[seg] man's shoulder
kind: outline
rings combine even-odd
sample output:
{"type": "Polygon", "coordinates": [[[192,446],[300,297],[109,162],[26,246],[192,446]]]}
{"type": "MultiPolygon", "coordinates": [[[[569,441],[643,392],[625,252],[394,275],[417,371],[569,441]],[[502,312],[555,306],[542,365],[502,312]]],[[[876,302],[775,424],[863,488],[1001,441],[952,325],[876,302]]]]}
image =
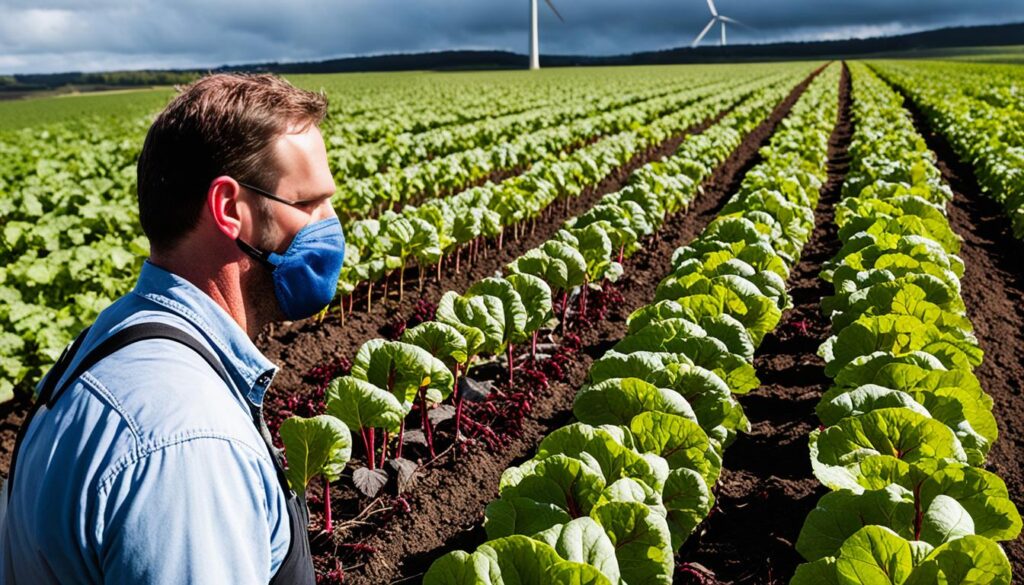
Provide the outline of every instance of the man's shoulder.
{"type": "MultiPolygon", "coordinates": [[[[266,454],[266,448],[254,425],[246,402],[235,385],[228,386],[206,360],[198,353],[182,343],[167,339],[146,339],[124,347],[88,369],[69,389],[75,394],[85,392],[95,408],[112,411],[131,435],[134,450],[143,450],[170,442],[202,437],[219,437],[245,445],[259,453],[266,454]]],[[[176,315],[137,313],[119,326],[154,322],[172,325],[193,337],[215,355],[212,349],[189,323],[176,315]]]]}

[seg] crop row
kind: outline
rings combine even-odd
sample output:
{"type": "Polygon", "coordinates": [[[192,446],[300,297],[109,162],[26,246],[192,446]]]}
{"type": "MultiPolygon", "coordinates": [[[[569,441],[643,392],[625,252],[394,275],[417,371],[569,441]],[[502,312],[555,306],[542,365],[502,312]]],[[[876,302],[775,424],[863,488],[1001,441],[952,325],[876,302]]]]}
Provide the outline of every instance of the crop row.
{"type": "Polygon", "coordinates": [[[353,471],[353,480],[361,491],[371,492],[388,481],[384,466],[390,458],[401,461],[407,427],[414,424],[434,455],[432,425],[441,411],[454,418],[454,439],[459,437],[463,397],[458,394],[458,377],[467,375],[475,365],[507,355],[506,365],[512,383],[516,361],[513,346],[531,341],[542,328],[568,327],[566,316],[570,301],[583,313],[588,289],[605,280],[614,280],[622,273],[621,260],[636,251],[643,237],[653,234],[669,214],[683,209],[698,193],[700,183],[739,146],[745,135],[758,125],[787,92],[789,87],[777,87],[760,92],[702,134],[686,139],[673,155],[634,171],[626,188],[604,197],[592,210],[570,221],[546,243],[524,254],[507,266],[508,276],[482,279],[462,294],[447,292],[440,301],[435,319],[405,330],[401,341],[370,340],[356,354],[350,374],[332,381],[326,391],[326,414],[307,419],[292,417],[281,424],[281,436],[290,459],[299,452],[303,466],[294,472],[293,488],[304,489],[309,480],[320,473],[328,483],[337,480],[350,452],[350,428],[361,442],[365,466],[353,471]],[[454,403],[445,409],[435,406],[451,398],[454,403]],[[415,407],[420,420],[408,420],[415,407]]]}
{"type": "Polygon", "coordinates": [[[835,293],[821,301],[835,333],[819,349],[834,385],[823,394],[816,410],[823,426],[809,436],[813,474],[829,489],[806,520],[795,547],[809,562],[799,567],[792,584],[868,584],[981,583],[1010,585],[1010,564],[997,541],[1017,538],[1022,522],[1002,480],[980,467],[998,434],[991,403],[972,371],[983,359],[959,291],[964,265],[957,255],[961,243],[944,214],[951,195],[902,102],[902,98],[863,65],[852,65],[854,134],[851,149],[851,166],[835,216],[842,248],[824,267],[821,277],[833,284],[835,293]]]}
{"type": "Polygon", "coordinates": [[[875,65],[884,78],[896,85],[919,106],[933,127],[946,137],[961,160],[971,165],[982,191],[1003,205],[1010,218],[1015,236],[1024,239],[1024,101],[1019,92],[1023,78],[1017,68],[999,68],[989,65],[980,70],[977,65],[952,63],[922,63],[906,64],[895,62],[875,65]]]}
{"type": "MultiPolygon", "coordinates": [[[[402,133],[380,141],[359,145],[346,144],[337,136],[332,136],[328,141],[331,168],[343,192],[350,190],[348,185],[377,173],[418,164],[439,164],[440,168],[459,165],[465,154],[435,163],[426,162],[476,148],[478,155],[489,155],[499,166],[480,170],[487,172],[497,168],[511,168],[536,161],[527,147],[541,143],[535,138],[524,142],[524,136],[540,131],[679,92],[685,89],[722,81],[721,76],[709,74],[703,78],[687,79],[652,87],[632,87],[628,91],[612,92],[607,86],[591,86],[577,91],[570,101],[566,95],[505,114],[494,112],[486,119],[417,132],[402,133]],[[506,150],[486,151],[482,150],[506,142],[506,150]]],[[[425,193],[447,189],[451,185],[425,185],[421,182],[414,186],[425,193]]],[[[400,174],[408,176],[414,169],[403,169],[400,174]]]]}
{"type": "Polygon", "coordinates": [[[711,509],[724,448],[749,425],[735,397],[759,385],[752,363],[755,349],[789,306],[785,280],[814,228],[814,209],[826,171],[828,138],[835,123],[838,103],[838,68],[834,66],[813,81],[762,153],[763,161],[747,174],[737,193],[695,241],[673,254],[673,272],[658,285],[655,301],[631,314],[626,336],[590,368],[588,384],[577,394],[572,411],[579,422],[557,429],[542,441],[534,458],[503,473],[499,498],[487,506],[485,527],[489,541],[472,553],[457,551],[438,559],[425,576],[425,584],[488,583],[498,578],[540,583],[672,583],[673,555],[711,509]]]}
{"type": "Polygon", "coordinates": [[[331,99],[325,134],[332,137],[331,143],[339,156],[345,157],[344,151],[367,144],[402,140],[404,136],[481,122],[499,116],[511,115],[560,103],[580,102],[598,90],[604,95],[624,95],[674,85],[695,75],[703,75],[715,67],[689,66],[685,68],[631,68],[562,70],[535,74],[524,72],[487,72],[444,74],[420,72],[329,76],[319,75],[288,76],[291,81],[300,86],[324,91],[331,99]]]}
{"type": "Polygon", "coordinates": [[[572,153],[562,160],[537,164],[524,174],[499,183],[471,189],[454,196],[434,199],[419,206],[406,206],[400,213],[386,212],[377,218],[356,221],[349,226],[346,247],[346,261],[341,274],[339,288],[341,294],[352,293],[360,283],[370,283],[369,294],[372,298],[372,284],[395,271],[402,289],[407,264],[417,264],[421,276],[435,266],[441,271],[441,260],[461,248],[488,238],[497,239],[499,248],[506,229],[518,230],[520,224],[539,215],[556,201],[578,196],[589,186],[594,186],[638,153],[732,107],[749,110],[758,102],[749,98],[793,84],[795,68],[783,73],[742,83],[697,100],[645,126],[607,137],[572,153]]]}
{"type": "Polygon", "coordinates": [[[362,178],[340,181],[337,193],[332,201],[337,209],[345,211],[345,218],[360,218],[382,209],[418,202],[424,198],[437,197],[463,190],[497,172],[532,166],[544,161],[555,162],[574,149],[604,137],[650,126],[680,109],[730,90],[740,83],[759,78],[763,73],[756,69],[731,79],[713,75],[696,79],[683,90],[638,100],[628,100],[614,108],[600,109],[600,104],[577,105],[589,114],[501,141],[486,147],[473,147],[404,167],[396,167],[362,178]]]}

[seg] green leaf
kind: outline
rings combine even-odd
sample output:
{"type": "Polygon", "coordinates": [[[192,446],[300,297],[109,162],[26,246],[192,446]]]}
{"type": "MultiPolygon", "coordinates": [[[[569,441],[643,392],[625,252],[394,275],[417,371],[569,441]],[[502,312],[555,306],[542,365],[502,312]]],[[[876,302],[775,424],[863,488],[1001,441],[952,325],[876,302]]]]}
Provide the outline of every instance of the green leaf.
{"type": "Polygon", "coordinates": [[[552,310],[552,292],[547,282],[535,276],[528,274],[510,274],[504,278],[511,284],[520,297],[526,310],[527,316],[525,331],[530,334],[536,331],[548,320],[552,310]]]}
{"type": "Polygon", "coordinates": [[[393,394],[366,381],[348,375],[331,381],[326,390],[325,396],[327,413],[339,419],[351,429],[380,428],[397,432],[409,409],[393,395],[393,394]]]}
{"type": "Polygon", "coordinates": [[[518,467],[509,468],[503,473],[499,487],[502,498],[527,498],[540,503],[553,504],[569,514],[573,518],[588,515],[606,483],[600,472],[595,470],[580,460],[563,455],[555,455],[542,459],[529,461],[518,467]]]}
{"type": "Polygon", "coordinates": [[[371,383],[380,388],[388,390],[404,403],[409,404],[415,399],[421,387],[428,387],[438,390],[444,395],[450,394],[453,379],[445,364],[420,347],[406,343],[374,339],[365,343],[356,354],[351,370],[351,376],[371,383]]]}
{"type": "Polygon", "coordinates": [[[337,481],[351,456],[351,434],[349,429],[341,420],[330,415],[320,415],[312,418],[290,417],[281,423],[280,432],[287,456],[288,466],[286,474],[291,488],[299,493],[304,493],[310,481],[316,476],[322,474],[329,481],[337,481]]]}
{"type": "Polygon", "coordinates": [[[801,564],[797,568],[793,577],[789,583],[791,585],[839,585],[838,577],[836,573],[836,562],[834,558],[829,557],[812,562],[801,564]]]}
{"type": "Polygon", "coordinates": [[[838,490],[824,495],[806,518],[795,546],[797,550],[805,559],[812,561],[837,556],[842,545],[855,533],[866,525],[877,525],[886,527],[906,538],[913,538],[915,515],[914,494],[909,490],[894,484],[880,490],[869,490],[859,494],[849,490],[838,490]]]}
{"type": "Polygon", "coordinates": [[[711,492],[710,486],[700,472],[687,468],[679,468],[670,472],[662,493],[662,502],[667,511],[667,524],[671,533],[673,551],[677,551],[696,528],[709,514],[714,503],[714,497],[711,492]]]}
{"type": "Polygon", "coordinates": [[[434,321],[427,321],[416,326],[405,330],[402,336],[402,342],[417,346],[425,350],[432,355],[452,364],[464,364],[468,358],[468,346],[466,337],[457,329],[447,324],[434,321]]]}
{"type": "Polygon", "coordinates": [[[852,535],[842,546],[836,564],[836,570],[840,584],[885,585],[900,585],[909,577],[913,568],[913,554],[909,543],[890,530],[879,526],[866,526],[852,535]]]}
{"type": "Polygon", "coordinates": [[[500,278],[490,277],[479,280],[467,290],[466,296],[473,296],[488,295],[500,300],[503,311],[503,328],[502,345],[510,343],[520,343],[527,338],[526,328],[528,316],[526,308],[519,294],[510,281],[500,278]]]}
{"type": "Polygon", "coordinates": [[[847,488],[858,492],[873,479],[863,473],[863,464],[874,459],[891,458],[904,463],[948,459],[966,464],[967,457],[952,431],[942,423],[904,408],[884,408],[858,416],[846,418],[822,431],[813,431],[810,441],[812,466],[815,474],[823,484],[833,489],[847,488]]]}
{"type": "Polygon", "coordinates": [[[649,411],[666,412],[679,415],[696,421],[696,416],[688,403],[677,393],[670,390],[659,388],[638,378],[613,378],[591,385],[585,386],[576,396],[573,406],[573,413],[579,421],[593,425],[611,424],[616,425],[628,424],[638,414],[649,411]]]}
{"type": "Polygon", "coordinates": [[[541,583],[555,585],[613,585],[595,567],[563,560],[549,544],[523,536],[516,535],[490,541],[480,546],[477,552],[470,554],[458,550],[436,560],[423,578],[423,585],[532,585],[541,583]]]}
{"type": "Polygon", "coordinates": [[[711,441],[701,427],[691,420],[672,414],[657,412],[644,412],[633,418],[629,426],[637,450],[646,453],[653,453],[665,459],[672,470],[684,468],[697,471],[709,487],[716,483],[721,467],[721,460],[718,454],[719,447],[711,441]]]}
{"type": "Polygon", "coordinates": [[[438,304],[436,315],[437,321],[451,325],[463,333],[467,340],[483,340],[477,347],[469,346],[468,351],[471,356],[484,352],[489,353],[499,353],[503,348],[505,337],[505,307],[500,299],[490,295],[462,296],[450,291],[443,295],[438,304]]]}
{"type": "Polygon", "coordinates": [[[485,510],[485,522],[484,526],[489,540],[515,534],[532,535],[557,525],[564,524],[572,519],[564,509],[554,504],[540,502],[526,497],[503,497],[489,503],[485,510]]]}
{"type": "Polygon", "coordinates": [[[602,527],[590,517],[582,517],[552,527],[533,536],[533,538],[552,546],[561,558],[570,561],[590,565],[597,569],[614,584],[620,580],[620,574],[614,546],[602,527]]]}
{"type": "Polygon", "coordinates": [[[1022,524],[1021,517],[1007,490],[1004,481],[992,472],[964,465],[950,464],[931,474],[920,484],[920,497],[924,507],[930,507],[932,501],[940,495],[955,499],[970,515],[976,534],[995,540],[1014,540],[1020,535],[1022,524]]]}
{"type": "Polygon", "coordinates": [[[672,550],[670,545],[671,537],[665,519],[642,504],[633,502],[609,502],[594,508],[591,516],[607,533],[613,544],[623,584],[660,583],[667,585],[671,583],[674,567],[672,550]]]}
{"type": "Polygon", "coordinates": [[[660,488],[661,484],[656,472],[647,461],[636,452],[620,443],[606,430],[581,423],[574,423],[555,430],[541,441],[535,460],[543,460],[554,455],[563,455],[582,461],[601,474],[606,484],[614,482],[623,477],[627,477],[642,481],[651,487],[660,488]]]}
{"type": "Polygon", "coordinates": [[[922,585],[936,583],[952,585],[984,584],[989,585],[1010,585],[1012,578],[1010,563],[1001,547],[993,541],[981,536],[965,536],[942,545],[934,549],[918,566],[904,585],[922,585]]]}

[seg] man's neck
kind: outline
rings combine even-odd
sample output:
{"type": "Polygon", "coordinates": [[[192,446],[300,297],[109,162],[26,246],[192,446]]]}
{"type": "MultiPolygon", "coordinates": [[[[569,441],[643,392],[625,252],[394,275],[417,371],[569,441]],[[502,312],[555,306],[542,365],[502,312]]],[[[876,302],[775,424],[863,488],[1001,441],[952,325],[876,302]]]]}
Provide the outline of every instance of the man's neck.
{"type": "Polygon", "coordinates": [[[251,303],[246,303],[242,284],[243,276],[237,263],[219,266],[212,266],[201,260],[201,256],[188,254],[186,258],[179,257],[181,254],[152,252],[149,261],[153,264],[186,280],[205,293],[234,320],[250,339],[254,339],[271,318],[260,318],[261,311],[251,303]]]}

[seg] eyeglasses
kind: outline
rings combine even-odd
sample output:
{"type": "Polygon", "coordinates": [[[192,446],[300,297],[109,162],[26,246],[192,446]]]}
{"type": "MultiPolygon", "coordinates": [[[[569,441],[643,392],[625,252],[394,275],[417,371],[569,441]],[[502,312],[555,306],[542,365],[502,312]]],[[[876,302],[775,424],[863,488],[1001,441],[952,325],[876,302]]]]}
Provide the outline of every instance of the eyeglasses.
{"type": "Polygon", "coordinates": [[[294,201],[283,198],[275,194],[245,183],[238,181],[239,185],[248,189],[260,195],[269,199],[295,207],[311,203],[315,201],[294,201]]]}

